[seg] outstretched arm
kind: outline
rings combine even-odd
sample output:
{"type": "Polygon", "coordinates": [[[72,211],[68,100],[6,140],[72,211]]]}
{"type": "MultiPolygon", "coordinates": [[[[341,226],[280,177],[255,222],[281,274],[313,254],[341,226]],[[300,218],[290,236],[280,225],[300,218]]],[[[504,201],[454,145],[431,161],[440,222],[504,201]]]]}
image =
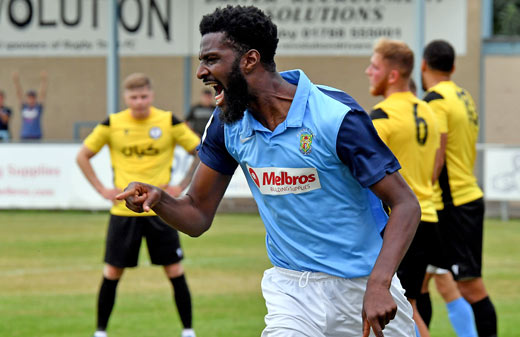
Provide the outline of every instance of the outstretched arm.
{"type": "Polygon", "coordinates": [[[46,71],[42,71],[40,75],[40,87],[39,91],[38,96],[39,103],[44,104],[46,97],[47,90],[48,84],[48,76],[46,71]]]}
{"type": "Polygon", "coordinates": [[[17,98],[20,106],[23,104],[23,92],[22,87],[20,81],[19,74],[16,70],[14,73],[13,71],[12,77],[15,88],[17,98]]]}
{"type": "Polygon", "coordinates": [[[210,227],[219,204],[230,181],[232,176],[224,175],[214,170],[202,163],[200,163],[187,194],[179,198],[175,198],[171,196],[166,192],[158,187],[137,182],[133,182],[126,188],[124,192],[117,196],[117,199],[121,200],[125,199],[127,207],[135,212],[149,212],[151,209],[172,227],[193,237],[199,236],[206,231],[210,227]]]}
{"type": "Polygon", "coordinates": [[[371,190],[386,204],[391,208],[391,213],[385,230],[382,248],[368,280],[363,307],[363,336],[368,337],[371,327],[377,337],[383,336],[383,329],[395,315],[397,311],[397,306],[389,291],[392,279],[414,236],[420,220],[421,213],[419,204],[415,195],[399,173],[395,172],[387,176],[372,186],[371,190]]]}

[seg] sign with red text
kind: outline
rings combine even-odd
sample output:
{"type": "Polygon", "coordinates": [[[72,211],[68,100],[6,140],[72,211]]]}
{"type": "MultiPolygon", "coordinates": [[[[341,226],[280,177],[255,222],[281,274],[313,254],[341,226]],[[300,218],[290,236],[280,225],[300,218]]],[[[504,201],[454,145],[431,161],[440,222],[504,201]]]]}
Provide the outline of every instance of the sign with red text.
{"type": "MultiPolygon", "coordinates": [[[[111,202],[100,196],[85,178],[76,163],[76,156],[80,148],[80,144],[0,144],[0,205],[0,209],[77,209],[108,210],[111,206],[111,202]]],[[[103,184],[108,187],[112,186],[113,179],[108,147],[104,147],[98,154],[91,159],[91,163],[98,177],[103,184]]],[[[180,147],[176,147],[175,156],[172,166],[172,184],[180,182],[191,165],[191,157],[180,147]]],[[[225,198],[252,197],[242,170],[237,170],[225,194],[225,198]]]]}

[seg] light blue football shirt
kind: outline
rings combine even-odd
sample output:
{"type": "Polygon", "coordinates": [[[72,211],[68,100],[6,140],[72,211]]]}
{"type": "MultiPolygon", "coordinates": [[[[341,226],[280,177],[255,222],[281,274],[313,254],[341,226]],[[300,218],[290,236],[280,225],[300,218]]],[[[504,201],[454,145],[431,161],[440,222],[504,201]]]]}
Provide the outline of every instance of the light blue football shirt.
{"type": "Polygon", "coordinates": [[[216,109],[208,126],[199,150],[200,159],[207,166],[225,175],[232,175],[239,164],[244,172],[266,228],[266,243],[268,255],[273,265],[293,270],[321,272],[341,277],[350,278],[366,276],[370,274],[382,245],[381,231],[386,224],[387,217],[382,208],[381,201],[367,188],[401,167],[398,161],[378,136],[369,117],[353,98],[345,93],[333,88],[314,85],[300,69],[281,73],[282,77],[289,82],[297,85],[296,93],[285,121],[272,132],[261,125],[247,109],[243,118],[232,124],[225,124],[218,118],[220,110],[216,109]]]}

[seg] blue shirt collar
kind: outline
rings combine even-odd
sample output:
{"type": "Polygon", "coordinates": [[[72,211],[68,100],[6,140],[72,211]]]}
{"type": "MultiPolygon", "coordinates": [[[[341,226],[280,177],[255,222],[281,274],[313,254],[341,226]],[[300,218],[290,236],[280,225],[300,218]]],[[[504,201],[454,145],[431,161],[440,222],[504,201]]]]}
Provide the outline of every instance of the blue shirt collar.
{"type": "MultiPolygon", "coordinates": [[[[289,83],[297,85],[297,89],[289,110],[285,121],[282,123],[273,131],[271,136],[281,133],[287,129],[287,127],[301,127],[303,124],[303,120],[312,83],[302,70],[297,69],[279,73],[289,83]]],[[[252,135],[254,131],[259,131],[271,133],[271,131],[264,127],[261,123],[256,120],[250,112],[246,110],[244,115],[243,124],[244,129],[242,135],[247,136],[252,135]]]]}

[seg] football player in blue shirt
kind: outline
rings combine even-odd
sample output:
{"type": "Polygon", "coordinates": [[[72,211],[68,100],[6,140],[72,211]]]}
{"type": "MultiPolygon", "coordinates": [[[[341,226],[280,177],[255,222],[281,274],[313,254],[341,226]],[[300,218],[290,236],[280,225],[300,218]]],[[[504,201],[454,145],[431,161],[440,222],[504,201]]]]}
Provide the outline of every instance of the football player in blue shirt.
{"type": "Polygon", "coordinates": [[[117,199],[126,199],[127,207],[137,212],[153,210],[173,227],[191,236],[198,236],[209,229],[218,206],[235,170],[239,165],[244,172],[266,228],[267,253],[274,267],[264,273],[262,288],[268,311],[262,336],[360,336],[368,336],[371,330],[376,335],[397,336],[415,336],[412,312],[395,272],[415,233],[420,217],[420,208],[414,194],[398,172],[400,164],[379,138],[368,116],[352,97],[336,89],[314,85],[300,69],[278,74],[274,60],[278,40],[277,29],[268,16],[255,7],[228,6],[203,17],[199,27],[202,37],[197,77],[216,90],[217,107],[207,126],[199,151],[201,162],[187,194],[179,198],[170,197],[159,188],[141,183],[132,183],[117,199]],[[382,209],[381,200],[390,206],[392,210],[389,219],[382,209]]]}

